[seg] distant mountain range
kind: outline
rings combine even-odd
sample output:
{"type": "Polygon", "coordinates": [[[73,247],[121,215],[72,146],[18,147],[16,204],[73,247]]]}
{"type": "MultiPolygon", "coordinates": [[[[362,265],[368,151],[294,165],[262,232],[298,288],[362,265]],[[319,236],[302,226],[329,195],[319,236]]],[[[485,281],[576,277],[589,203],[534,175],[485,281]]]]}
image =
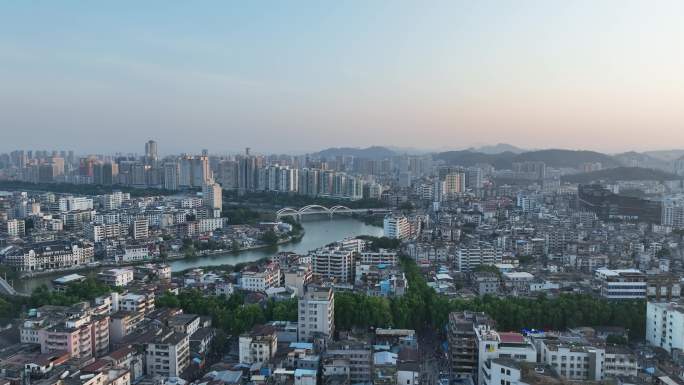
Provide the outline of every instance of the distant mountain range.
{"type": "Polygon", "coordinates": [[[678,159],[684,158],[684,149],[675,149],[671,150],[647,151],[643,153],[655,158],[663,160],[669,162],[678,159]]]}
{"type": "Polygon", "coordinates": [[[512,145],[503,143],[500,143],[495,145],[487,145],[476,148],[469,148],[468,151],[478,152],[486,154],[498,154],[508,152],[519,154],[529,150],[522,149],[512,145]]]}
{"type": "Polygon", "coordinates": [[[366,148],[354,148],[350,147],[328,148],[312,155],[314,155],[321,158],[332,159],[338,156],[350,156],[369,159],[385,159],[397,155],[397,153],[385,147],[379,146],[374,146],[366,148]]]}
{"type": "Polygon", "coordinates": [[[681,179],[680,176],[667,172],[648,168],[636,167],[617,167],[608,169],[585,173],[566,175],[562,177],[563,182],[586,184],[602,182],[606,182],[613,183],[619,181],[657,180],[661,181],[681,179]]]}
{"type": "Polygon", "coordinates": [[[604,169],[612,169],[628,178],[623,180],[640,180],[647,176],[648,172],[642,170],[658,170],[664,173],[653,175],[659,179],[668,179],[669,172],[672,171],[671,162],[676,159],[684,157],[684,150],[676,150],[637,152],[633,151],[611,155],[594,151],[582,150],[549,149],[528,151],[509,144],[499,144],[468,149],[436,152],[423,151],[415,148],[406,148],[375,146],[364,148],[343,147],[326,149],[312,155],[329,159],[341,156],[351,156],[370,159],[383,159],[404,154],[416,155],[432,153],[434,159],[443,161],[447,164],[469,167],[481,163],[489,164],[498,169],[511,169],[514,162],[540,161],[553,168],[567,168],[582,169],[582,165],[586,163],[600,163],[604,170],[596,174],[590,173],[592,178],[604,176],[608,179],[610,171],[604,169]]]}
{"type": "Polygon", "coordinates": [[[614,155],[613,157],[619,161],[622,164],[628,167],[636,166],[644,168],[658,169],[663,170],[669,170],[670,166],[669,162],[657,157],[652,156],[647,153],[640,153],[632,151],[628,152],[614,155]]]}
{"type": "Polygon", "coordinates": [[[558,168],[579,168],[584,163],[591,162],[593,163],[600,162],[603,167],[618,167],[622,165],[620,162],[608,155],[591,151],[580,151],[570,150],[550,149],[525,152],[517,154],[512,152],[507,152],[496,154],[488,154],[470,151],[452,151],[435,154],[435,158],[443,160],[447,163],[452,164],[459,164],[465,166],[471,166],[477,163],[488,163],[499,169],[510,169],[515,162],[536,161],[542,161],[548,166],[558,168]]]}

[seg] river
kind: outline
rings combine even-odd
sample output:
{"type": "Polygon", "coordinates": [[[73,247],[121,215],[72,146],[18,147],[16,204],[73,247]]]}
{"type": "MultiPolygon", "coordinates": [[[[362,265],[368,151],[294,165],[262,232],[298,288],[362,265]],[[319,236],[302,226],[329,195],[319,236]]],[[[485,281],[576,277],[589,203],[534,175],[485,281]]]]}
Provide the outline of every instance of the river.
{"type": "MultiPolygon", "coordinates": [[[[382,236],[383,232],[382,228],[368,225],[356,219],[337,216],[333,219],[323,218],[314,219],[310,217],[301,221],[305,234],[300,241],[281,245],[276,248],[262,249],[243,251],[236,254],[232,253],[172,261],[170,265],[173,272],[192,268],[230,264],[234,265],[239,263],[250,262],[274,255],[274,253],[282,251],[290,251],[300,253],[305,253],[309,251],[344,238],[362,235],[382,236]]],[[[29,293],[34,289],[45,283],[49,286],[52,279],[56,278],[56,276],[41,276],[21,280],[13,283],[16,291],[29,293]]],[[[69,273],[62,273],[57,276],[65,275],[69,273]]]]}

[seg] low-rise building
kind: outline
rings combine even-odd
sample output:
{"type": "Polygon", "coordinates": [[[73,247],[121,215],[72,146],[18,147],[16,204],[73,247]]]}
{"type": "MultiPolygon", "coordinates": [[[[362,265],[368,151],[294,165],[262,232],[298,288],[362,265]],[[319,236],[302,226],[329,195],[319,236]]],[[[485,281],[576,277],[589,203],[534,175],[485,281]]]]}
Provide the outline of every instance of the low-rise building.
{"type": "Polygon", "coordinates": [[[241,363],[249,364],[258,363],[267,363],[276,355],[278,340],[275,328],[269,325],[260,325],[254,327],[250,333],[244,334],[239,337],[239,359],[241,363]]]}
{"type": "Polygon", "coordinates": [[[103,271],[98,274],[98,279],[104,283],[110,286],[120,287],[128,285],[134,278],[134,274],[133,269],[127,268],[121,268],[119,269],[108,269],[103,271]]]}

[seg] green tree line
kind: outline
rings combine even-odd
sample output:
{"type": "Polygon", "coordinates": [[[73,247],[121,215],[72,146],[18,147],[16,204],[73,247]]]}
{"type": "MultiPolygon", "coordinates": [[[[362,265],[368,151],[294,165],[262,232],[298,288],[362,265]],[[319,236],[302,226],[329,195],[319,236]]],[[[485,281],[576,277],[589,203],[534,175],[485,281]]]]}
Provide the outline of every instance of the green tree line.
{"type": "Polygon", "coordinates": [[[184,290],[178,296],[168,293],[156,299],[156,307],[180,308],[187,313],[211,316],[213,326],[218,328],[230,335],[238,335],[247,331],[256,325],[275,320],[297,321],[297,299],[280,301],[268,300],[264,306],[257,304],[246,304],[244,296],[240,293],[235,293],[229,297],[207,296],[196,290],[184,290]]]}
{"type": "Polygon", "coordinates": [[[64,291],[58,292],[50,289],[45,285],[40,286],[33,291],[30,297],[23,297],[17,296],[0,298],[0,319],[11,319],[20,317],[22,312],[29,308],[36,308],[45,305],[68,306],[84,301],[91,301],[98,297],[109,293],[114,289],[98,281],[92,276],[87,278],[82,282],[77,282],[68,285],[64,291]]]}
{"type": "Polygon", "coordinates": [[[401,262],[409,282],[409,289],[403,297],[393,298],[370,297],[357,293],[336,293],[335,309],[336,327],[342,330],[354,328],[384,327],[407,328],[419,330],[442,330],[448,322],[449,312],[466,310],[486,312],[496,321],[498,329],[507,331],[528,328],[563,330],[569,327],[584,326],[619,326],[628,329],[632,338],[643,339],[645,330],[646,308],[644,300],[630,301],[607,301],[590,295],[564,294],[552,298],[542,295],[536,298],[512,297],[501,298],[492,296],[470,299],[452,299],[439,295],[427,284],[415,262],[403,257],[401,262]]]}

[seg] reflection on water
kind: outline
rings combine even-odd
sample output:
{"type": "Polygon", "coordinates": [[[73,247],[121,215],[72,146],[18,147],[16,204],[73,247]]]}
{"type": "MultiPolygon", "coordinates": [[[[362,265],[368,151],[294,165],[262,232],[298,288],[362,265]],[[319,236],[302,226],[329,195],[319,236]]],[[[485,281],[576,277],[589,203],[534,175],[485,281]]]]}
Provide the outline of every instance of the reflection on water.
{"type": "MultiPolygon", "coordinates": [[[[382,228],[368,225],[360,221],[350,218],[338,217],[334,219],[303,219],[302,224],[306,235],[298,242],[267,249],[254,250],[241,252],[237,254],[229,253],[207,257],[180,260],[169,263],[173,271],[183,270],[197,267],[250,262],[271,256],[280,251],[290,251],[304,253],[308,251],[344,238],[362,235],[382,236],[382,228]]],[[[42,276],[23,280],[13,283],[15,289],[21,292],[29,292],[43,284],[49,284],[55,276],[42,276]]],[[[65,275],[67,273],[61,273],[56,276],[65,275]]]]}

